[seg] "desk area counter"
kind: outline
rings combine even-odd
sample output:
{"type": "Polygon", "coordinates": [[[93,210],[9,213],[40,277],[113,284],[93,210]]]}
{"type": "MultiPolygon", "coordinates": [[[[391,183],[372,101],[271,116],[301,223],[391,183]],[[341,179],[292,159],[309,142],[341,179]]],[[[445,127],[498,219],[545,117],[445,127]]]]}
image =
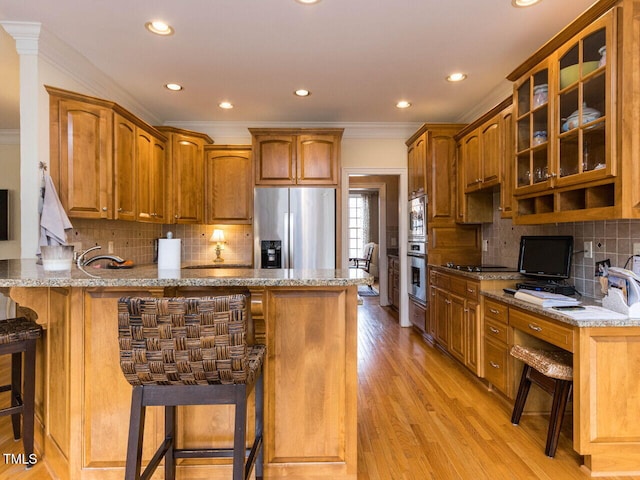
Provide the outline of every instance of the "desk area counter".
{"type": "MultiPolygon", "coordinates": [[[[0,262],[0,289],[18,303],[21,313],[33,318],[44,327],[44,336],[38,344],[36,392],[36,451],[55,478],[79,480],[115,480],[124,476],[131,389],[119,367],[117,300],[123,296],[202,296],[228,292],[231,287],[247,287],[251,294],[251,323],[248,337],[268,347],[264,366],[265,398],[264,478],[355,480],[357,476],[357,286],[371,283],[372,277],[359,270],[257,270],[245,268],[185,269],[172,272],[159,272],[154,264],[127,269],[77,269],[64,273],[46,272],[32,260],[4,260],[0,262]]],[[[177,441],[181,448],[222,447],[232,444],[233,408],[225,406],[199,407],[181,407],[177,416],[177,441]]],[[[214,459],[206,461],[183,460],[177,467],[177,477],[186,480],[203,478],[224,479],[231,477],[231,464],[214,459]]],[[[153,407],[147,411],[143,464],[150,460],[155,447],[162,441],[163,410],[153,407]]],[[[253,433],[249,430],[247,440],[251,442],[253,433]]]]}
{"type": "MultiPolygon", "coordinates": [[[[640,383],[638,379],[638,366],[640,362],[640,319],[613,320],[609,319],[575,320],[551,308],[543,308],[520,300],[499,290],[480,292],[484,298],[485,354],[496,365],[502,361],[505,368],[487,372],[486,378],[509,397],[513,397],[522,366],[507,353],[513,344],[522,344],[542,348],[560,348],[573,353],[573,448],[584,457],[584,464],[594,476],[625,475],[638,475],[640,471],[640,419],[637,414],[640,409],[640,383]]],[[[584,304],[598,305],[590,299],[582,299],[584,304]]]]}

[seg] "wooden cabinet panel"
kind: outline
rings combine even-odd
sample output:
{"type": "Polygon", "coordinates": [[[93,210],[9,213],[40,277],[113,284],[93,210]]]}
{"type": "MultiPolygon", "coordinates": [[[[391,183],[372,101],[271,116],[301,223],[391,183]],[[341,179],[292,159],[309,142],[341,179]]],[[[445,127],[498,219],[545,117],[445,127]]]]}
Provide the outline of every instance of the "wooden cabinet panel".
{"type": "Polygon", "coordinates": [[[495,185],[499,182],[500,164],[502,157],[500,150],[501,144],[500,139],[501,133],[500,128],[501,124],[499,115],[480,127],[480,136],[481,140],[480,145],[480,158],[482,159],[481,168],[481,178],[484,186],[495,185]]]}
{"type": "Polygon", "coordinates": [[[509,322],[512,327],[528,333],[568,351],[573,352],[573,329],[569,326],[563,326],[555,322],[546,320],[537,315],[533,315],[515,308],[509,308],[509,322]]]}
{"type": "Polygon", "coordinates": [[[52,152],[52,176],[57,183],[60,200],[70,218],[113,218],[112,189],[112,111],[107,107],[51,96],[51,117],[52,152]]]}
{"type": "Polygon", "coordinates": [[[181,134],[172,134],[171,146],[173,200],[173,212],[175,223],[202,223],[204,206],[203,185],[204,171],[203,142],[190,136],[181,134]]]}
{"type": "Polygon", "coordinates": [[[472,189],[481,183],[480,171],[481,169],[480,144],[480,136],[478,131],[476,130],[463,139],[462,144],[462,157],[464,166],[465,184],[465,191],[472,189]]]}
{"type": "Polygon", "coordinates": [[[426,185],[427,147],[428,132],[424,132],[412,143],[408,147],[408,175],[409,189],[408,187],[409,200],[425,194],[427,189],[426,185]]]}
{"type": "Polygon", "coordinates": [[[339,181],[340,157],[340,145],[343,129],[250,129],[252,137],[256,185],[318,185],[337,186],[339,181]]]}
{"type": "Polygon", "coordinates": [[[485,299],[484,308],[484,314],[485,318],[490,318],[496,320],[504,325],[508,325],[508,308],[504,303],[496,302],[490,299],[485,299]]]}
{"type": "Polygon", "coordinates": [[[443,133],[435,131],[430,134],[430,139],[428,155],[429,163],[429,200],[428,209],[430,209],[430,220],[438,219],[440,221],[455,221],[455,162],[456,154],[455,150],[456,146],[450,132],[443,133]]]}
{"type": "Polygon", "coordinates": [[[426,308],[411,299],[409,299],[409,318],[412,324],[422,332],[425,332],[426,328],[426,308]]]}
{"type": "Polygon", "coordinates": [[[507,326],[503,323],[495,320],[485,315],[484,324],[485,322],[484,337],[493,338],[497,341],[504,343],[506,345],[508,338],[507,326]]]}
{"type": "Polygon", "coordinates": [[[246,224],[252,222],[253,212],[253,184],[251,146],[217,146],[206,147],[205,171],[206,179],[205,198],[206,224],[246,224]]]}
{"type": "Polygon", "coordinates": [[[295,164],[295,152],[296,144],[294,135],[275,136],[277,135],[259,136],[254,137],[255,162],[256,165],[255,180],[256,185],[294,184],[296,179],[295,164]]]}
{"type": "Polygon", "coordinates": [[[137,141],[138,207],[137,219],[142,222],[165,223],[170,223],[167,213],[167,190],[168,174],[166,148],[164,142],[148,132],[138,128],[136,137],[137,141]]]}
{"type": "Polygon", "coordinates": [[[465,364],[475,375],[480,375],[480,367],[479,363],[481,347],[481,337],[479,329],[480,328],[479,305],[474,301],[470,300],[466,300],[465,319],[465,364]]]}
{"type": "Polygon", "coordinates": [[[297,184],[316,185],[338,185],[338,156],[339,144],[333,135],[299,135],[297,138],[296,163],[297,179],[297,184]]]}
{"type": "Polygon", "coordinates": [[[450,335],[449,331],[450,319],[449,321],[450,313],[450,301],[448,293],[438,288],[435,289],[435,327],[436,341],[447,350],[449,347],[449,339],[450,335]]]}
{"type": "Polygon", "coordinates": [[[501,130],[502,134],[501,162],[502,168],[500,184],[500,210],[502,218],[511,218],[513,214],[513,195],[515,188],[514,168],[515,160],[515,154],[514,131],[515,127],[513,117],[513,106],[508,106],[501,114],[501,130]]]}
{"type": "Polygon", "coordinates": [[[388,258],[388,301],[391,303],[388,305],[398,311],[399,308],[400,291],[399,274],[399,260],[397,256],[390,255],[388,258]]]}
{"type": "Polygon", "coordinates": [[[450,324],[449,329],[449,338],[448,351],[463,364],[465,363],[465,349],[466,345],[465,334],[466,329],[465,324],[466,317],[465,310],[465,299],[456,295],[449,295],[449,320],[450,324]]]}
{"type": "Polygon", "coordinates": [[[485,358],[485,378],[498,389],[508,395],[508,365],[509,355],[506,346],[499,343],[495,342],[489,338],[485,338],[484,344],[485,350],[484,354],[485,358]]]}
{"type": "Polygon", "coordinates": [[[115,113],[114,118],[114,143],[113,147],[114,157],[114,204],[115,208],[114,217],[116,219],[132,221],[136,219],[137,182],[136,167],[136,127],[134,123],[115,113]]]}

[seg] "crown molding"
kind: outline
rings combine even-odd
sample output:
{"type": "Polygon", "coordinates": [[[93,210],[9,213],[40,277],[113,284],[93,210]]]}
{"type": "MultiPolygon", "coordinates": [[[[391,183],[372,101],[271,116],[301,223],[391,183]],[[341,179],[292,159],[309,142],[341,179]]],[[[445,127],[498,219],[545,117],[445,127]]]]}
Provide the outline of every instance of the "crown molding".
{"type": "Polygon", "coordinates": [[[72,79],[83,87],[85,94],[102,98],[107,98],[121,105],[150,124],[158,124],[162,121],[157,114],[148,109],[127,92],[109,76],[99,69],[80,53],[47,30],[43,28],[40,37],[40,58],[72,79]]]}
{"type": "Polygon", "coordinates": [[[0,145],[20,145],[20,129],[0,129],[0,145]]]}
{"type": "Polygon", "coordinates": [[[362,123],[354,122],[341,123],[327,122],[241,122],[169,121],[164,122],[164,126],[172,126],[206,133],[214,139],[219,138],[250,138],[249,128],[344,128],[343,138],[362,139],[399,139],[403,141],[410,137],[423,123],[419,122],[386,122],[366,122],[362,123]]]}
{"type": "Polygon", "coordinates": [[[482,101],[476,104],[472,108],[465,110],[463,114],[456,120],[456,123],[471,123],[513,94],[513,84],[506,79],[502,81],[492,90],[488,94],[484,95],[482,101]]]}

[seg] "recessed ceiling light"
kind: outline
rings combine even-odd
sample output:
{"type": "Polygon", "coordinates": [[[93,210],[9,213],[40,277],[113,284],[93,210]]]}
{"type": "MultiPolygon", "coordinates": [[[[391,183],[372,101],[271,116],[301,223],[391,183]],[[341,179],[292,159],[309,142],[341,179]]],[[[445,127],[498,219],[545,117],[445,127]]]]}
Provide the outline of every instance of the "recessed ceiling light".
{"type": "Polygon", "coordinates": [[[524,7],[528,7],[536,4],[540,2],[542,0],[512,0],[512,6],[519,8],[524,7]]]}
{"type": "Polygon", "coordinates": [[[158,35],[168,36],[173,34],[174,32],[173,28],[168,24],[162,21],[156,20],[155,21],[147,22],[144,27],[151,32],[158,35]]]}
{"type": "Polygon", "coordinates": [[[411,103],[405,100],[403,100],[398,102],[397,101],[396,107],[400,109],[404,109],[410,107],[411,105],[411,103]]]}
{"type": "Polygon", "coordinates": [[[224,102],[220,102],[218,106],[223,109],[230,109],[234,108],[234,106],[233,104],[229,102],[223,101],[224,102]]]}
{"type": "Polygon", "coordinates": [[[294,92],[295,96],[304,97],[311,95],[311,93],[309,90],[303,89],[299,89],[294,92]]]}
{"type": "Polygon", "coordinates": [[[467,75],[463,73],[453,73],[451,74],[447,77],[447,81],[452,82],[458,82],[463,80],[467,78],[467,75]]]}
{"type": "Polygon", "coordinates": [[[169,84],[165,84],[165,88],[172,91],[179,91],[183,90],[183,87],[181,85],[174,83],[167,83],[169,84]]]}
{"type": "Polygon", "coordinates": [[[319,3],[320,0],[295,0],[299,3],[309,5],[319,3]]]}

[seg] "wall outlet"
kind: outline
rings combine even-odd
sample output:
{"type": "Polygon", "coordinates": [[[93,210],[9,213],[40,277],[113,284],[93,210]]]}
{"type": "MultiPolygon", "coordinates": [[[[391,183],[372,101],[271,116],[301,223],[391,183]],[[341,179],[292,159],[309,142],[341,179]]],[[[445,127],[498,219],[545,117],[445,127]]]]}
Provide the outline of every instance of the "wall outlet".
{"type": "Polygon", "coordinates": [[[584,242],[584,258],[593,258],[593,242],[591,241],[587,241],[589,242],[584,242]]]}
{"type": "Polygon", "coordinates": [[[487,252],[488,250],[488,248],[489,240],[482,240],[482,251],[487,252]]]}
{"type": "Polygon", "coordinates": [[[640,243],[636,242],[637,243],[633,243],[633,255],[640,255],[640,243]]]}
{"type": "Polygon", "coordinates": [[[109,254],[113,254],[114,252],[114,242],[112,241],[108,241],[108,246],[107,253],[109,254]]]}

